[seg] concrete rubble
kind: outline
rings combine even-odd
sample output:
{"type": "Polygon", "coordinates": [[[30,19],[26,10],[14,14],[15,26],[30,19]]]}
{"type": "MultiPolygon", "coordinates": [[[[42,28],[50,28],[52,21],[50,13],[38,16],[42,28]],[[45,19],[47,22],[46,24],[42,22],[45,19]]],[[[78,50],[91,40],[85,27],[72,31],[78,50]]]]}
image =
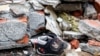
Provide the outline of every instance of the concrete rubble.
{"type": "Polygon", "coordinates": [[[59,0],[0,0],[0,56],[100,56],[100,1],[98,0],[59,0]]]}

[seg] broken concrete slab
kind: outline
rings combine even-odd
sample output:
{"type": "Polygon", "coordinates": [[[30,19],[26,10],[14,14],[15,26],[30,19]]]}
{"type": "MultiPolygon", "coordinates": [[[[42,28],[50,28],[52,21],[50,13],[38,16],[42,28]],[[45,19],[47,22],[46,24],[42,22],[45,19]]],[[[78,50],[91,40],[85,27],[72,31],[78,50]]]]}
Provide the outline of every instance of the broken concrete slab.
{"type": "Polygon", "coordinates": [[[99,41],[100,41],[100,22],[97,20],[81,20],[79,24],[79,27],[78,27],[80,31],[81,32],[86,35],[90,37],[99,41]]]}

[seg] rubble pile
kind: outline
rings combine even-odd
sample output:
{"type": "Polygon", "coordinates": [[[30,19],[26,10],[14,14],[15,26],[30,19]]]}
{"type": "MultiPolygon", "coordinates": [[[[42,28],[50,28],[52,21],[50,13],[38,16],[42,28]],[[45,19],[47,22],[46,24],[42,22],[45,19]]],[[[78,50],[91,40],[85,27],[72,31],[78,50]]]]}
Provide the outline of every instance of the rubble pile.
{"type": "Polygon", "coordinates": [[[100,17],[100,1],[98,0],[0,0],[0,55],[3,56],[100,56],[100,17]]]}

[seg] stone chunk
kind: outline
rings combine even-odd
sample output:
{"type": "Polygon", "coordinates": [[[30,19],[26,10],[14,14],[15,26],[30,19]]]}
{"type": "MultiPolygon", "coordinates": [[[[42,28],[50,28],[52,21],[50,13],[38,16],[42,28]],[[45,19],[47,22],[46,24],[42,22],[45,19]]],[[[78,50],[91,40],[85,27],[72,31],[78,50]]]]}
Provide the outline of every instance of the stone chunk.
{"type": "Polygon", "coordinates": [[[30,12],[29,17],[28,23],[29,25],[29,33],[32,37],[32,35],[37,35],[35,34],[40,33],[45,26],[45,20],[44,13],[43,12],[39,12],[35,11],[37,12],[30,12]]]}
{"type": "Polygon", "coordinates": [[[27,30],[26,32],[27,28],[27,17],[25,16],[21,16],[23,17],[19,17],[18,19],[8,19],[10,20],[6,19],[0,18],[0,50],[3,49],[9,49],[19,47],[23,47],[27,45],[28,45],[29,40],[29,36],[27,34],[27,30]]]}
{"type": "Polygon", "coordinates": [[[11,20],[1,19],[0,24],[0,34],[1,32],[0,37],[0,41],[6,41],[13,40],[13,41],[17,40],[22,39],[25,34],[26,34],[27,24],[19,20],[11,20]]]}
{"type": "Polygon", "coordinates": [[[22,4],[11,4],[10,7],[10,9],[13,15],[13,16],[17,17],[15,16],[26,15],[29,11],[29,7],[26,6],[22,4]]]}
{"type": "Polygon", "coordinates": [[[80,31],[81,32],[86,35],[90,37],[99,41],[100,41],[100,22],[97,20],[81,20],[79,23],[79,27],[78,27],[80,31]]]}

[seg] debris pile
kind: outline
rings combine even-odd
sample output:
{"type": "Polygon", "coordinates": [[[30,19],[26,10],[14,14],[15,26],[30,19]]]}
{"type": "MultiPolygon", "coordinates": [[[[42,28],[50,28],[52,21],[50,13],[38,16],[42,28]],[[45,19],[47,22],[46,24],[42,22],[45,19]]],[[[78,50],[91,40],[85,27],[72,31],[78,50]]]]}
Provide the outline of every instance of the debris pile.
{"type": "Polygon", "coordinates": [[[100,1],[98,0],[0,0],[0,51],[1,49],[0,55],[3,56],[100,56],[100,27],[100,1]]]}

